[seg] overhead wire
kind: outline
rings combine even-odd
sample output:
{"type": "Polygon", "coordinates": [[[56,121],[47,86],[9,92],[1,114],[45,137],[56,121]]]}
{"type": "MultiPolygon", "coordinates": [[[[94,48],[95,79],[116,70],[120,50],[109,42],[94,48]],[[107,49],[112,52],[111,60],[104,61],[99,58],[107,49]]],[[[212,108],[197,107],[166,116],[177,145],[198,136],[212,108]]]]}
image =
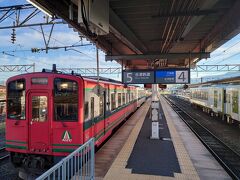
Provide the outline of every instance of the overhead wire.
{"type": "MultiPolygon", "coordinates": [[[[74,51],[82,54],[90,58],[95,60],[95,58],[89,55],[78,50],[74,50],[74,51]]],[[[63,45],[66,45],[64,43],[55,38],[51,37],[49,38],[56,41],[54,42],[57,42],[63,45]]],[[[36,29],[32,27],[28,27],[28,28],[33,30],[37,32],[42,34],[42,32],[41,31],[36,29]]],[[[16,20],[10,16],[11,17],[7,17],[13,20],[16,20]]],[[[45,35],[48,37],[49,37],[49,35],[45,35]]]]}
{"type": "MultiPolygon", "coordinates": [[[[11,56],[16,58],[20,58],[28,60],[34,63],[36,63],[36,60],[30,59],[32,58],[24,57],[18,55],[7,53],[3,51],[0,53],[3,55],[11,56]]],[[[37,63],[48,65],[52,65],[48,63],[39,62],[37,63]]]]}
{"type": "MultiPolygon", "coordinates": [[[[216,58],[223,55],[223,54],[227,55],[228,54],[224,54],[234,47],[239,44],[240,44],[240,39],[239,41],[232,45],[228,47],[224,50],[222,51],[211,59],[209,60],[214,60],[214,58],[216,58]]],[[[239,54],[240,54],[240,52],[234,54],[229,56],[230,57],[224,58],[218,62],[216,62],[217,64],[222,62],[226,60],[239,54]]]]}

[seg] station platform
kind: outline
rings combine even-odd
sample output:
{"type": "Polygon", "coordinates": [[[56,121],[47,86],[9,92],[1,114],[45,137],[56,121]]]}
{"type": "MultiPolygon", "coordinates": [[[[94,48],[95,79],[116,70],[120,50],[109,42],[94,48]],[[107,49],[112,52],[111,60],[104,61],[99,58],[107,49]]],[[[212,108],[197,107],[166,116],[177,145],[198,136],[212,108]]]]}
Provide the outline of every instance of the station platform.
{"type": "Polygon", "coordinates": [[[114,180],[118,179],[137,180],[150,180],[154,179],[158,180],[167,179],[219,179],[232,179],[229,176],[199,140],[179,117],[171,108],[164,98],[160,96],[160,105],[161,103],[159,125],[160,139],[156,140],[150,139],[151,131],[151,119],[149,119],[149,110],[151,101],[147,100],[128,120],[113,136],[109,141],[105,143],[101,149],[96,153],[95,172],[95,180],[114,180]]]}

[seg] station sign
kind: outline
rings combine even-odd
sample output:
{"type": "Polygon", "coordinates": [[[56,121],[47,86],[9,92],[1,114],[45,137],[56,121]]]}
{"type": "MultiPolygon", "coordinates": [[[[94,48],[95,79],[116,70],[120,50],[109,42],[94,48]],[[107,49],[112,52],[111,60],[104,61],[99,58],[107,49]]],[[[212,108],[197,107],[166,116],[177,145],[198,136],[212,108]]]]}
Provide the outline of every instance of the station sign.
{"type": "Polygon", "coordinates": [[[172,69],[168,69],[148,70],[123,70],[122,75],[123,78],[122,81],[125,84],[186,84],[190,83],[190,72],[189,68],[170,68],[172,69]]]}
{"type": "Polygon", "coordinates": [[[155,78],[154,73],[154,71],[138,70],[134,70],[128,71],[124,70],[122,75],[123,79],[123,83],[126,84],[148,84],[146,83],[150,84],[154,83],[155,78]]]}
{"type": "Polygon", "coordinates": [[[183,68],[185,69],[175,69],[157,70],[155,71],[156,83],[167,84],[185,84],[190,83],[190,72],[188,68],[183,68]]]}

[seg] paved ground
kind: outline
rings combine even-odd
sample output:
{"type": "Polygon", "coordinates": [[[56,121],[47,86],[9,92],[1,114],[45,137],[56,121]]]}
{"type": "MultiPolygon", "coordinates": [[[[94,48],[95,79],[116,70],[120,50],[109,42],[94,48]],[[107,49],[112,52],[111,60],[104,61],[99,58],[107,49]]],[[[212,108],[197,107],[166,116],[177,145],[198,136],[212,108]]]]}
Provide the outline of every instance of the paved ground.
{"type": "Polygon", "coordinates": [[[130,157],[127,164],[126,168],[132,169],[132,173],[139,174],[157,175],[162,176],[169,176],[174,177],[174,173],[181,173],[180,167],[176,155],[175,149],[171,140],[170,133],[166,121],[165,117],[163,113],[161,105],[160,106],[160,111],[161,115],[160,116],[161,118],[159,122],[160,132],[160,140],[154,140],[150,139],[151,129],[151,119],[149,119],[150,113],[148,113],[145,119],[141,130],[139,134],[130,157]]]}

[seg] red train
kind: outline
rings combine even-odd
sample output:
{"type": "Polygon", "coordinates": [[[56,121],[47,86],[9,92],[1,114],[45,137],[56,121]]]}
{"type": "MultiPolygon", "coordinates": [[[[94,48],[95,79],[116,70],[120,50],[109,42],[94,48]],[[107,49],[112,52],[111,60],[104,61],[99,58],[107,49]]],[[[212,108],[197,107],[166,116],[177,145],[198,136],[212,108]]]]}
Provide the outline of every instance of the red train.
{"type": "Polygon", "coordinates": [[[100,79],[98,87],[97,80],[81,76],[64,74],[54,71],[50,72],[31,73],[17,76],[8,79],[7,84],[7,108],[6,131],[6,147],[11,155],[11,162],[18,168],[30,171],[48,168],[92,137],[95,137],[95,143],[98,146],[110,135],[115,127],[120,123],[139,106],[145,100],[146,94],[144,89],[139,88],[132,86],[127,87],[120,83],[112,80],[104,80],[100,79]]]}

